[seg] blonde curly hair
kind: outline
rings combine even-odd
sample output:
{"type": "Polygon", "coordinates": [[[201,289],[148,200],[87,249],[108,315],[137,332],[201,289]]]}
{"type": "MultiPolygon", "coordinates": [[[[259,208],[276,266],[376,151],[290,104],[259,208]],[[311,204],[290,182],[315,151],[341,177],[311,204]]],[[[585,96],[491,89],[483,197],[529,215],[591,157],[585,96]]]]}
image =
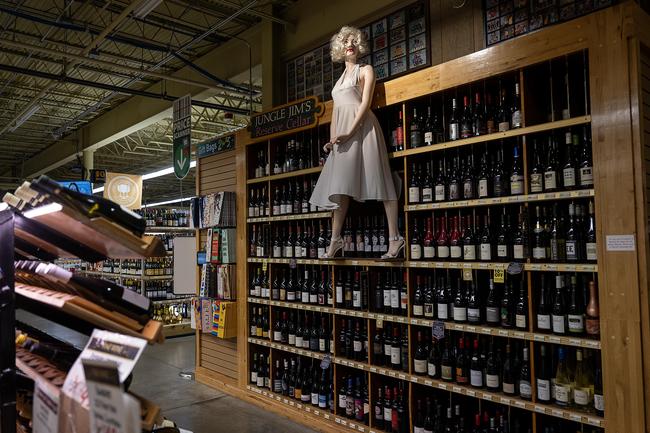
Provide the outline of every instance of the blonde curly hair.
{"type": "Polygon", "coordinates": [[[359,58],[369,52],[368,43],[363,32],[358,28],[350,26],[343,26],[338,33],[337,33],[331,38],[330,51],[332,61],[336,63],[343,62],[345,59],[345,43],[350,36],[352,36],[358,48],[359,58]]]}

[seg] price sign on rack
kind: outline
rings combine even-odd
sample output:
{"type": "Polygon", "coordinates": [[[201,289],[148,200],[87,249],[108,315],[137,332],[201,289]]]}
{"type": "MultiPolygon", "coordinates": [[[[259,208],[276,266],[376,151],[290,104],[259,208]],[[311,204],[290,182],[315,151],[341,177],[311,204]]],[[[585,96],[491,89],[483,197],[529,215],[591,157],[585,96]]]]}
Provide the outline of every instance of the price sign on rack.
{"type": "Polygon", "coordinates": [[[504,283],[505,281],[505,273],[504,269],[495,269],[494,272],[493,277],[494,283],[504,283]]]}

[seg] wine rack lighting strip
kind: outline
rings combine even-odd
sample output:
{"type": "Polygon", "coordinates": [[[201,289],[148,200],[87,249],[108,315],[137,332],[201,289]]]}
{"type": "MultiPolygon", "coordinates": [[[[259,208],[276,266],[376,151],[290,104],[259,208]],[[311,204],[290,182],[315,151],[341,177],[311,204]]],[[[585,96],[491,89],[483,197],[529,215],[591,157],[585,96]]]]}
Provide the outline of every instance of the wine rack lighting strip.
{"type": "Polygon", "coordinates": [[[335,423],[360,432],[377,433],[381,433],[381,431],[375,431],[364,425],[360,425],[341,417],[337,416],[326,410],[316,409],[308,405],[306,405],[264,389],[258,388],[257,386],[247,385],[248,390],[289,406],[299,409],[316,416],[320,416],[327,420],[333,420],[335,423]]]}
{"type": "MultiPolygon", "coordinates": [[[[484,270],[507,269],[509,262],[441,262],[419,261],[382,261],[378,259],[350,259],[332,260],[316,259],[262,258],[249,258],[246,260],[250,263],[285,264],[314,265],[364,266],[389,267],[423,268],[450,269],[469,269],[484,270]]],[[[583,272],[594,273],[598,271],[598,266],[595,264],[570,264],[564,263],[560,264],[548,263],[524,263],[524,270],[529,271],[566,272],[583,272]]]]}
{"type": "Polygon", "coordinates": [[[499,204],[506,204],[541,201],[594,197],[595,193],[593,189],[586,190],[579,190],[550,193],[545,193],[489,198],[470,200],[410,205],[405,205],[405,211],[415,211],[458,208],[472,207],[499,204]]]}
{"type": "Polygon", "coordinates": [[[327,211],[328,212],[321,212],[302,214],[284,215],[268,217],[255,217],[247,219],[247,223],[258,223],[280,221],[304,220],[307,219],[328,218],[331,216],[331,212],[327,211]]]}
{"type": "Polygon", "coordinates": [[[500,132],[485,135],[445,142],[438,144],[389,153],[389,157],[396,158],[414,155],[468,145],[498,140],[530,134],[585,124],[591,122],[591,116],[588,115],[569,119],[545,123],[537,125],[500,132]]]}
{"type": "MultiPolygon", "coordinates": [[[[361,370],[411,382],[451,392],[526,410],[599,427],[604,427],[603,418],[584,414],[574,411],[560,409],[530,402],[521,399],[462,386],[433,379],[420,377],[406,373],[353,361],[331,356],[333,363],[361,370]]],[[[257,339],[249,338],[249,343],[317,359],[323,359],[324,355],[310,351],[298,349],[285,345],[257,339]]]]}
{"type": "MultiPolygon", "coordinates": [[[[551,335],[504,329],[478,325],[469,325],[455,322],[443,321],[445,329],[464,332],[523,340],[565,345],[600,350],[601,344],[600,340],[551,335]]],[[[351,317],[355,317],[428,327],[432,328],[434,320],[404,317],[384,314],[327,307],[254,298],[249,297],[247,302],[258,304],[274,306],[300,310],[317,312],[351,317]]]]}

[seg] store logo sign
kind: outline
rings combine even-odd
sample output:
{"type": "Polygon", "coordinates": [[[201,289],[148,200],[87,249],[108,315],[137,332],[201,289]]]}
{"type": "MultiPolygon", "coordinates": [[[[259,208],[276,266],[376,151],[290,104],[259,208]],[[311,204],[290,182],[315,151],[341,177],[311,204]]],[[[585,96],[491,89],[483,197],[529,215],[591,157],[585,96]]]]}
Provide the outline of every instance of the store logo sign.
{"type": "Polygon", "coordinates": [[[120,205],[130,209],[140,209],[142,198],[142,176],[138,175],[115,173],[108,172],[106,176],[106,182],[104,192],[104,197],[120,205]]]}
{"type": "Polygon", "coordinates": [[[324,112],[324,108],[317,96],[312,96],[307,98],[277,107],[272,110],[256,115],[251,118],[251,138],[257,138],[288,131],[296,131],[306,129],[316,124],[317,120],[324,112]]]}

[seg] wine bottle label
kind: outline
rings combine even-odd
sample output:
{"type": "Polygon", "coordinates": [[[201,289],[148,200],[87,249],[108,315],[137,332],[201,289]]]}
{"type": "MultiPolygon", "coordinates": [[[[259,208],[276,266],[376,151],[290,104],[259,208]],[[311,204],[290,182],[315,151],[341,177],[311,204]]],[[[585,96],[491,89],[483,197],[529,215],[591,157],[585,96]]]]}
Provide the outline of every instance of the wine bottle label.
{"type": "Polygon", "coordinates": [[[450,252],[449,246],[439,246],[438,245],[437,250],[438,257],[442,259],[449,258],[450,252]]]}
{"type": "Polygon", "coordinates": [[[521,397],[525,399],[529,399],[532,398],[532,387],[530,382],[524,380],[520,380],[519,385],[519,392],[521,397]]]}
{"type": "Polygon", "coordinates": [[[342,409],[345,409],[346,407],[346,395],[342,393],[339,396],[339,402],[338,407],[342,409]]]}
{"type": "Polygon", "coordinates": [[[467,310],[467,318],[468,322],[472,323],[476,323],[480,322],[480,309],[478,308],[474,308],[468,307],[467,310]]]}
{"type": "Polygon", "coordinates": [[[310,400],[310,393],[305,393],[307,394],[301,394],[301,401],[304,403],[308,403],[310,400]]]}
{"type": "Polygon", "coordinates": [[[434,316],[434,305],[431,303],[425,303],[424,306],[424,316],[428,318],[433,318],[434,316]]]}
{"type": "Polygon", "coordinates": [[[449,139],[452,140],[457,140],[459,137],[459,124],[457,123],[450,123],[449,126],[449,139]]]}
{"type": "Polygon", "coordinates": [[[585,406],[589,405],[590,401],[590,389],[588,388],[585,389],[576,387],[573,391],[573,395],[575,404],[579,406],[585,406]]]}
{"type": "Polygon", "coordinates": [[[535,259],[542,260],[546,258],[546,249],[543,247],[533,247],[532,252],[533,258],[535,259]]]}
{"type": "Polygon", "coordinates": [[[419,360],[415,359],[414,362],[414,369],[416,374],[423,374],[427,373],[427,361],[425,360],[419,360]]]}
{"type": "Polygon", "coordinates": [[[424,309],[422,305],[414,305],[413,308],[413,315],[416,316],[423,316],[424,313],[424,309]]]}
{"type": "Polygon", "coordinates": [[[284,257],[291,258],[293,257],[294,251],[293,246],[285,246],[285,253],[284,257]]]}
{"type": "Polygon", "coordinates": [[[565,316],[563,315],[554,315],[556,314],[552,315],[552,322],[553,332],[559,334],[563,334],[566,332],[565,327],[565,316]]]}
{"type": "Polygon", "coordinates": [[[597,318],[587,318],[585,322],[585,326],[587,334],[592,335],[598,335],[600,332],[599,319],[597,318]]]}
{"type": "Polygon", "coordinates": [[[488,196],[488,180],[484,178],[479,180],[478,185],[478,197],[480,198],[484,198],[488,196]]]}
{"type": "Polygon", "coordinates": [[[335,291],[336,289],[336,303],[338,304],[342,304],[343,302],[343,287],[337,285],[335,291]]]}
{"type": "Polygon", "coordinates": [[[399,309],[400,307],[400,296],[399,291],[400,290],[396,289],[395,290],[391,290],[391,295],[390,304],[391,308],[395,309],[399,309]]]}
{"type": "Polygon", "coordinates": [[[594,394],[594,408],[598,411],[604,411],[604,398],[602,394],[594,394]]]}
{"type": "Polygon", "coordinates": [[[435,188],[435,201],[444,201],[445,199],[445,186],[443,185],[436,185],[435,188]]]}
{"type": "Polygon", "coordinates": [[[318,294],[309,293],[309,303],[313,304],[317,304],[318,302],[318,294]]]}
{"type": "Polygon", "coordinates": [[[265,254],[264,253],[263,247],[259,246],[257,246],[256,249],[256,257],[261,257],[265,254]]]}
{"type": "Polygon", "coordinates": [[[273,249],[273,257],[278,258],[282,257],[282,248],[279,246],[274,246],[273,249]]]}
{"type": "Polygon", "coordinates": [[[383,290],[383,305],[386,307],[390,307],[391,305],[391,291],[389,290],[383,290]]]}
{"type": "Polygon", "coordinates": [[[296,335],[294,334],[289,334],[288,339],[288,344],[294,346],[296,345],[296,335]]]}
{"type": "Polygon", "coordinates": [[[390,354],[391,358],[391,364],[394,365],[400,365],[401,359],[401,351],[399,346],[395,347],[396,346],[391,346],[391,350],[390,354]]]}
{"type": "Polygon", "coordinates": [[[564,406],[568,405],[571,391],[570,385],[561,385],[556,383],[555,390],[555,400],[556,404],[564,406]]]}
{"type": "Polygon", "coordinates": [[[586,256],[587,260],[592,261],[598,260],[597,259],[597,252],[596,243],[594,242],[587,242],[586,245],[586,256]]]}
{"type": "Polygon", "coordinates": [[[498,132],[504,132],[509,130],[510,129],[510,125],[509,121],[504,121],[506,122],[499,122],[498,125],[498,132]]]}
{"type": "Polygon", "coordinates": [[[507,245],[497,245],[497,257],[502,258],[506,258],[507,256],[508,249],[507,245]]]}
{"type": "Polygon", "coordinates": [[[589,186],[593,185],[593,170],[591,166],[587,167],[581,167],[580,170],[580,185],[583,186],[589,186]]]}
{"type": "Polygon", "coordinates": [[[521,111],[519,110],[514,110],[511,117],[512,128],[517,128],[521,127],[521,111]]]}
{"type": "Polygon", "coordinates": [[[258,375],[256,381],[256,385],[259,387],[265,387],[265,378],[260,375],[258,375]]]}
{"type": "Polygon", "coordinates": [[[424,132],[424,141],[425,145],[429,145],[433,144],[433,133],[430,131],[426,132],[424,132]]]}
{"type": "Polygon", "coordinates": [[[420,202],[420,189],[418,186],[412,187],[414,186],[410,187],[409,188],[409,202],[412,203],[416,203],[420,202]]]}
{"type": "Polygon", "coordinates": [[[250,332],[251,336],[256,336],[257,334],[257,327],[255,325],[251,325],[250,332]]]}
{"type": "Polygon", "coordinates": [[[551,397],[551,385],[549,380],[545,379],[541,379],[537,378],[537,395],[539,400],[545,402],[550,401],[551,397]]]}
{"type": "Polygon", "coordinates": [[[522,314],[516,314],[515,317],[515,325],[517,328],[524,329],[527,327],[526,320],[526,316],[522,314]]]}
{"type": "Polygon", "coordinates": [[[523,180],[523,176],[521,175],[513,174],[510,179],[511,183],[510,184],[511,193],[512,195],[516,195],[523,194],[524,185],[523,180]]]}
{"type": "Polygon", "coordinates": [[[455,245],[457,246],[451,246],[450,249],[450,257],[453,258],[458,259],[462,258],[462,248],[463,247],[455,245]]]}
{"type": "Polygon", "coordinates": [[[384,344],[384,356],[388,358],[391,356],[391,347],[392,347],[390,343],[386,343],[388,344],[384,344]]]}
{"type": "Polygon", "coordinates": [[[513,258],[516,260],[522,260],[525,258],[524,255],[524,246],[515,244],[514,246],[513,244],[513,258]]]}
{"type": "Polygon", "coordinates": [[[568,328],[569,332],[576,333],[581,333],[585,331],[584,316],[580,314],[581,315],[572,314],[568,314],[568,328]]]}
{"type": "Polygon", "coordinates": [[[384,421],[387,422],[391,422],[392,418],[392,408],[390,407],[384,407],[384,421]]]}
{"type": "Polygon", "coordinates": [[[368,403],[367,401],[363,403],[363,413],[364,417],[369,414],[370,410],[369,405],[369,401],[368,403]]]}
{"type": "Polygon", "coordinates": [[[567,240],[566,243],[566,258],[569,262],[571,260],[573,261],[577,260],[577,242],[572,240],[567,240]]]}
{"type": "Polygon", "coordinates": [[[295,340],[295,346],[299,348],[303,347],[304,343],[303,337],[299,335],[296,335],[295,340]]]}
{"type": "Polygon", "coordinates": [[[258,379],[258,375],[256,371],[251,371],[251,383],[257,383],[258,379]]]}
{"type": "Polygon", "coordinates": [[[318,247],[317,252],[318,258],[323,258],[326,253],[326,251],[325,247],[318,247]]]}
{"type": "Polygon", "coordinates": [[[372,252],[372,247],[371,240],[369,236],[364,236],[364,250],[366,253],[371,252],[372,252]]]}
{"type": "Polygon", "coordinates": [[[421,245],[417,244],[411,244],[410,249],[410,256],[411,260],[420,260],[422,257],[422,249],[421,245]]]}
{"type": "Polygon", "coordinates": [[[281,341],[281,331],[274,331],[273,337],[274,335],[274,341],[281,341]]]}
{"type": "Polygon", "coordinates": [[[281,206],[279,205],[274,205],[273,208],[273,215],[280,215],[281,213],[281,206]]]}
{"type": "Polygon", "coordinates": [[[441,378],[444,380],[452,380],[453,376],[453,368],[452,366],[442,365],[441,368],[441,378]]]}
{"type": "Polygon", "coordinates": [[[326,350],[326,341],[324,338],[320,338],[319,341],[319,345],[318,350],[321,352],[325,352],[326,350]]]}
{"type": "Polygon", "coordinates": [[[496,323],[500,322],[500,311],[498,307],[486,307],[486,321],[489,323],[496,323]]]}
{"type": "Polygon", "coordinates": [[[457,200],[459,197],[459,186],[457,182],[452,182],[449,186],[449,199],[452,200],[457,200]]]}
{"type": "Polygon", "coordinates": [[[273,391],[277,393],[281,393],[282,391],[282,380],[277,379],[275,380],[274,381],[274,386],[273,391]]]}
{"type": "Polygon", "coordinates": [[[476,249],[475,245],[464,245],[463,248],[463,256],[464,260],[476,260],[476,249]]]}
{"type": "Polygon", "coordinates": [[[353,291],[353,307],[356,308],[361,308],[361,293],[358,291],[353,291]]]}
{"type": "Polygon", "coordinates": [[[572,187],[576,185],[576,175],[575,170],[572,166],[571,168],[564,168],[563,171],[563,181],[564,187],[572,187]]]}
{"type": "Polygon", "coordinates": [[[423,255],[425,259],[431,259],[435,258],[435,248],[432,246],[424,246],[423,249],[423,255]]]}
{"type": "Polygon", "coordinates": [[[474,187],[472,182],[466,181],[463,185],[463,198],[466,199],[473,199],[474,197],[474,187]]]}
{"type": "Polygon", "coordinates": [[[454,321],[463,322],[467,321],[467,309],[464,307],[458,307],[454,306],[453,311],[453,319],[454,321]]]}
{"type": "Polygon", "coordinates": [[[544,189],[546,190],[550,190],[558,188],[557,187],[556,171],[548,171],[544,173],[544,189]]]}
{"type": "Polygon", "coordinates": [[[488,261],[492,259],[491,254],[491,246],[492,245],[483,243],[481,244],[480,245],[480,260],[483,260],[488,261]]]}
{"type": "Polygon", "coordinates": [[[310,296],[309,292],[304,291],[302,292],[301,293],[301,302],[304,303],[309,303],[310,297],[310,296]]]}
{"type": "Polygon", "coordinates": [[[424,202],[432,202],[433,200],[433,189],[430,187],[423,187],[422,192],[422,197],[421,201],[424,202]]]}
{"type": "Polygon", "coordinates": [[[380,248],[379,240],[376,234],[373,234],[372,239],[372,252],[377,252],[381,251],[380,248]]]}
{"type": "Polygon", "coordinates": [[[499,375],[497,374],[488,374],[490,373],[486,374],[486,386],[491,389],[495,389],[499,388],[499,375]]]}
{"type": "Polygon", "coordinates": [[[302,202],[301,209],[301,213],[308,213],[309,211],[309,202],[302,202]]]}
{"type": "Polygon", "coordinates": [[[540,173],[534,173],[530,175],[530,192],[533,193],[541,193],[543,190],[543,175],[540,173]]]}
{"type": "Polygon", "coordinates": [[[483,388],[483,372],[480,370],[470,370],[469,373],[469,383],[473,386],[474,386],[478,388],[483,388]]]}
{"type": "Polygon", "coordinates": [[[537,317],[537,327],[542,330],[550,330],[551,328],[551,319],[550,315],[544,315],[538,314],[537,317]]]}
{"type": "Polygon", "coordinates": [[[514,394],[515,392],[515,384],[513,383],[508,383],[504,381],[503,384],[503,392],[506,394],[514,394]]]}
{"type": "Polygon", "coordinates": [[[448,315],[449,309],[448,304],[444,303],[438,303],[437,306],[437,313],[438,319],[443,320],[449,319],[448,315]]]}
{"type": "Polygon", "coordinates": [[[287,301],[292,302],[296,300],[296,295],[294,291],[292,290],[290,291],[288,291],[286,297],[287,301]]]}
{"type": "Polygon", "coordinates": [[[433,377],[435,377],[437,373],[437,371],[436,364],[429,362],[427,362],[427,372],[428,376],[433,377]]]}
{"type": "MultiPolygon", "coordinates": [[[[358,352],[357,353],[362,351],[362,342],[360,341],[354,341],[353,346],[353,347],[354,352],[358,352]]],[[[324,352],[324,349],[323,350],[324,352]]]]}
{"type": "Polygon", "coordinates": [[[414,433],[424,433],[424,428],[422,427],[414,426],[414,433]]]}
{"type": "Polygon", "coordinates": [[[319,405],[318,404],[319,397],[317,392],[312,392],[311,395],[311,404],[315,406],[319,405]]]}

